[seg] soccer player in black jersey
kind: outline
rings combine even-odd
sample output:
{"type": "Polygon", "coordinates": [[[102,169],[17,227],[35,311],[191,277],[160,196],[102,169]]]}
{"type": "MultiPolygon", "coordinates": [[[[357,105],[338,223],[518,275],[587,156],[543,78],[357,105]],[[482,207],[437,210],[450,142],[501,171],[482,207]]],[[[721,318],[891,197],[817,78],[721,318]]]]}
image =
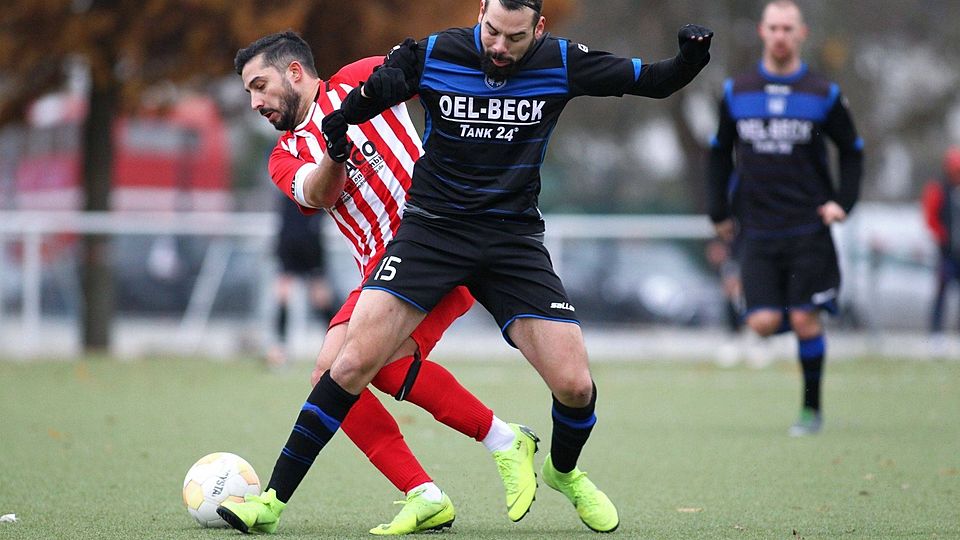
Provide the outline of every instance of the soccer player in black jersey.
{"type": "MultiPolygon", "coordinates": [[[[540,170],[549,138],[565,104],[581,95],[667,97],[691,81],[708,62],[712,31],[692,24],[679,31],[679,53],[672,59],[648,64],[637,58],[619,57],[545,34],[541,0],[487,0],[482,6],[476,27],[445,30],[420,41],[408,39],[388,53],[383,66],[344,99],[339,113],[328,114],[322,126],[332,158],[344,151],[343,125],[362,123],[390,106],[419,94],[426,111],[423,157],[416,162],[404,218],[381,263],[366,280],[342,350],[309,399],[330,418],[329,436],[390,353],[446,292],[463,283],[495,318],[507,342],[518,348],[545,381],[553,395],[551,451],[542,467],[544,481],[572,501],[581,520],[592,530],[609,533],[620,525],[616,506],[575,465],[595,423],[596,393],[578,320],[543,243],[544,224],[538,208],[540,170]]],[[[318,441],[313,450],[320,452],[325,441],[318,441]]]]}
{"type": "Polygon", "coordinates": [[[820,389],[826,347],[820,310],[835,311],[841,275],[829,226],[845,219],[857,200],[862,172],[862,144],[838,86],[810,72],[799,56],[808,31],[798,6],[792,0],[776,0],[766,5],[758,28],[764,51],[758,68],[726,82],[721,106],[718,132],[712,144],[709,172],[709,214],[720,237],[730,239],[738,225],[741,238],[741,273],[747,309],[747,324],[762,337],[792,329],[798,339],[799,358],[804,380],[803,403],[799,419],[788,431],[793,437],[818,433],[822,425],[820,389]],[[826,136],[836,144],[839,157],[839,184],[835,187],[827,165],[826,136]]]}

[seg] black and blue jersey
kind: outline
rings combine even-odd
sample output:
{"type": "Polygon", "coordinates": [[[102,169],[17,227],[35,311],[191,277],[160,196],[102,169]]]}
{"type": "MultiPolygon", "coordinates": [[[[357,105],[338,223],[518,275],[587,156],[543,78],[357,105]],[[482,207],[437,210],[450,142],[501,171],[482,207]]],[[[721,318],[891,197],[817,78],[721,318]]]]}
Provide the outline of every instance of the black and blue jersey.
{"type": "Polygon", "coordinates": [[[794,75],[778,76],[767,72],[761,63],[757,70],[727,81],[720,105],[720,118],[718,132],[712,143],[708,194],[709,213],[712,220],[718,222],[735,215],[747,236],[786,236],[811,233],[823,227],[817,208],[828,201],[835,201],[849,213],[857,200],[863,164],[862,141],[858,136],[845,101],[837,85],[809,71],[805,63],[794,75]],[[825,135],[834,142],[838,150],[840,179],[838,187],[834,185],[829,169],[825,135]]]}
{"type": "Polygon", "coordinates": [[[678,57],[646,65],[638,58],[617,57],[565,39],[544,35],[520,60],[520,71],[501,82],[486,76],[481,67],[482,47],[480,37],[480,25],[469,28],[448,29],[418,42],[417,55],[388,55],[385,64],[417,75],[418,84],[410,93],[419,95],[425,110],[424,156],[416,162],[407,209],[432,214],[483,219],[516,224],[524,231],[544,230],[538,204],[541,185],[540,173],[550,136],[566,103],[577,96],[621,96],[625,94],[664,98],[689,83],[709,61],[709,56],[699,65],[686,64],[678,57]]]}

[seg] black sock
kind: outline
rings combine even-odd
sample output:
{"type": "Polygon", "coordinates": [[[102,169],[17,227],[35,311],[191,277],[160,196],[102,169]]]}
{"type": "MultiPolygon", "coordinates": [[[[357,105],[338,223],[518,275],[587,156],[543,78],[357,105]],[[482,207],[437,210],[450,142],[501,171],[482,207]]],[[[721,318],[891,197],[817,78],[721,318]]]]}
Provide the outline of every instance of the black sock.
{"type": "Polygon", "coordinates": [[[278,339],[281,344],[286,342],[288,311],[288,306],[286,303],[282,303],[277,306],[276,321],[276,330],[278,339]]]}
{"type": "Polygon", "coordinates": [[[563,473],[572,471],[575,467],[582,449],[588,439],[596,421],[596,417],[594,413],[597,394],[597,390],[594,383],[590,402],[587,406],[580,408],[569,407],[563,404],[554,396],[552,413],[553,423],[552,439],[550,452],[552,464],[556,470],[563,473]]]}
{"type": "Polygon", "coordinates": [[[804,408],[812,409],[816,411],[820,411],[820,389],[825,353],[825,339],[823,334],[806,340],[799,340],[799,357],[803,373],[804,384],[803,403],[804,408]]]}
{"type": "Polygon", "coordinates": [[[346,415],[358,398],[341,387],[331,378],[329,370],[324,373],[304,404],[293,428],[289,438],[278,459],[267,487],[275,489],[278,499],[286,503],[300,484],[318,454],[339,428],[346,415]]]}

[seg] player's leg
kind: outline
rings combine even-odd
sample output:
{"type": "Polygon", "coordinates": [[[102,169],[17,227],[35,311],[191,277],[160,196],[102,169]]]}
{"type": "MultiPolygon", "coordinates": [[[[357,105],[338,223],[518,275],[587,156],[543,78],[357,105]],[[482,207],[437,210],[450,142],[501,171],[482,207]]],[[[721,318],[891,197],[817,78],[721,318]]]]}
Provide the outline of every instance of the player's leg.
{"type": "Polygon", "coordinates": [[[423,318],[423,314],[396,297],[383,291],[368,290],[361,293],[346,333],[344,346],[340,349],[331,369],[324,372],[310,393],[297,418],[290,435],[278,458],[264,494],[247,501],[252,504],[239,507],[221,505],[217,512],[235,528],[245,531],[274,532],[281,511],[299,485],[319,453],[338,430],[351,409],[358,400],[360,393],[376,372],[423,318]]]}
{"type": "Polygon", "coordinates": [[[471,393],[444,367],[420,356],[428,356],[445,330],[473,304],[473,299],[464,287],[457,287],[443,298],[430,312],[413,333],[410,340],[394,355],[400,358],[383,367],[372,382],[374,386],[399,400],[408,401],[431,413],[436,420],[481,443],[491,452],[505,486],[508,516],[516,522],[527,514],[535,496],[536,481],[533,460],[537,439],[529,429],[517,424],[508,424],[494,415],[493,411],[471,393]]]}
{"type": "Polygon", "coordinates": [[[542,472],[548,486],[564,493],[575,507],[581,520],[591,529],[604,532],[614,531],[619,524],[618,512],[607,496],[595,486],[576,465],[596,421],[595,408],[597,392],[589,370],[587,355],[575,310],[552,266],[549,255],[540,238],[504,234],[494,235],[489,247],[487,269],[469,284],[476,298],[493,314],[509,343],[517,347],[543,379],[552,392],[552,418],[551,453],[546,458],[542,472]]]}
{"type": "MultiPolygon", "coordinates": [[[[455,511],[451,501],[429,477],[408,447],[395,420],[377,399],[366,388],[342,424],[343,431],[366,456],[377,469],[406,496],[404,507],[390,523],[381,525],[370,531],[375,534],[405,534],[449,527],[455,519],[455,511]]],[[[326,335],[311,378],[311,383],[315,384],[332,363],[344,341],[348,323],[360,291],[359,289],[352,292],[339,312],[331,319],[331,326],[326,335]]],[[[408,354],[416,347],[409,338],[396,354],[408,354]]]]}
{"type": "Polygon", "coordinates": [[[840,271],[833,242],[828,228],[819,233],[799,237],[793,240],[793,247],[787,257],[789,261],[787,302],[790,307],[790,320],[798,339],[798,361],[801,369],[803,382],[803,400],[799,418],[789,431],[790,436],[802,436],[818,433],[822,427],[821,386],[824,370],[826,347],[826,340],[820,314],[822,309],[835,314],[840,284],[840,271]]]}
{"type": "Polygon", "coordinates": [[[790,436],[803,436],[818,433],[822,426],[822,419],[820,402],[821,394],[821,384],[826,348],[826,342],[820,317],[819,309],[793,309],[790,313],[790,319],[798,340],[798,356],[803,378],[803,396],[800,416],[797,421],[789,430],[790,436]]]}
{"type": "Polygon", "coordinates": [[[553,423],[550,453],[545,460],[542,471],[543,477],[548,486],[563,493],[575,507],[581,520],[591,529],[600,532],[611,532],[619,526],[618,510],[609,499],[577,466],[577,462],[596,422],[595,410],[597,391],[589,371],[586,351],[578,324],[534,318],[518,318],[508,328],[508,335],[547,384],[553,395],[552,415],[553,423]]]}
{"type": "Polygon", "coordinates": [[[268,349],[266,358],[268,367],[273,368],[283,367],[287,361],[289,301],[295,279],[294,275],[284,270],[277,278],[274,285],[275,305],[274,334],[273,342],[268,349]]]}

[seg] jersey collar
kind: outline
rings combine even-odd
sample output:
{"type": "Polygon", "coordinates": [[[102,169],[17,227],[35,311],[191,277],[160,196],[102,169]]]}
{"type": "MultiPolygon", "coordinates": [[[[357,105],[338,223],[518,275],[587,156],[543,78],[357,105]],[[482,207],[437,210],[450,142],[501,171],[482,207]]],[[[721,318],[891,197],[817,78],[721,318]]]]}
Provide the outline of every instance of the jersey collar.
{"type": "Polygon", "coordinates": [[[808,67],[806,63],[802,61],[799,68],[794,73],[787,75],[777,75],[770,72],[764,67],[762,59],[758,64],[758,68],[761,76],[773,83],[786,84],[794,83],[804,76],[808,72],[808,67]]]}

